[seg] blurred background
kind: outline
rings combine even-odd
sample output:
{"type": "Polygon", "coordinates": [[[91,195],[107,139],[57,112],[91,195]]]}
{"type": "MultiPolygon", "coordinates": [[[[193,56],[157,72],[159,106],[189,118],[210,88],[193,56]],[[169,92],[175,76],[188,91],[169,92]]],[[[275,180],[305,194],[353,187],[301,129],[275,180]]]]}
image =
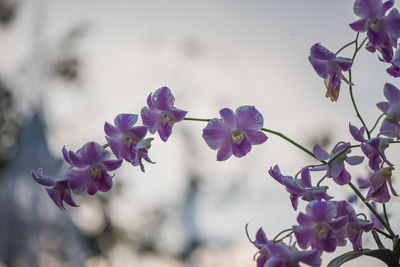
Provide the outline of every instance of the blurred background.
{"type": "MultiPolygon", "coordinates": [[[[45,174],[59,177],[66,169],[61,152],[63,145],[74,151],[90,140],[105,144],[103,125],[120,113],[139,113],[150,93],[163,86],[169,86],[176,97],[175,106],[189,111],[188,116],[202,118],[218,118],[218,111],[226,106],[234,110],[241,105],[255,105],[264,117],[264,127],[282,132],[310,149],[318,143],[329,149],[340,140],[352,140],[347,128],[349,122],[359,127],[346,86],[342,86],[338,102],[334,103],[324,96],[326,89],[308,61],[309,48],[318,41],[334,52],[356,36],[348,25],[358,18],[352,12],[354,2],[346,0],[216,1],[159,1],[95,0],[77,1],[47,0],[0,0],[0,266],[27,266],[172,267],[257,266],[252,257],[257,251],[247,239],[244,227],[248,223],[251,238],[261,226],[270,238],[295,224],[297,213],[292,210],[287,192],[267,174],[269,168],[278,163],[283,174],[293,175],[303,166],[314,163],[313,159],[272,134],[265,144],[254,147],[246,157],[239,159],[233,157],[224,162],[216,162],[216,152],[208,148],[201,136],[205,123],[185,121],[174,126],[173,134],[165,144],[156,137],[149,154],[155,165],[147,164],[145,173],[126,163],[115,173],[113,190],[107,193],[75,198],[80,207],[61,212],[48,197],[44,189],[32,180],[30,172],[43,166],[45,174]]],[[[360,110],[367,124],[372,125],[380,114],[375,104],[383,99],[383,84],[388,81],[400,86],[384,72],[388,66],[363,49],[353,67],[354,94],[360,110]]],[[[338,200],[350,198],[351,192],[348,187],[339,188],[330,180],[324,182],[338,200]]],[[[342,266],[385,266],[373,258],[363,257],[342,266]]],[[[367,176],[367,166],[349,167],[354,178],[367,176]]],[[[333,258],[352,247],[347,246],[323,257],[323,266],[333,258]]],[[[395,164],[400,155],[396,146],[387,153],[395,164]]],[[[398,214],[392,214],[390,218],[396,232],[400,231],[398,214]]],[[[365,234],[363,246],[377,248],[372,239],[365,234]]],[[[399,210],[396,199],[387,205],[389,210],[399,210]]],[[[399,189],[399,173],[395,170],[394,187],[399,189]]],[[[350,57],[354,49],[348,48],[341,55],[350,57]]],[[[367,212],[360,203],[358,212],[367,212]]],[[[304,204],[300,204],[298,211],[304,210],[304,204]]]]}

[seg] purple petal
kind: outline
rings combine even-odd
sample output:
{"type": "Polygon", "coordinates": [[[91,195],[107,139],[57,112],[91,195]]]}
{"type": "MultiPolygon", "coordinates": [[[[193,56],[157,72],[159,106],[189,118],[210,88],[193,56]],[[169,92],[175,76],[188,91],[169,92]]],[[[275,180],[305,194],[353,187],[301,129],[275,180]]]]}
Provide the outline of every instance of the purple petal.
{"type": "Polygon", "coordinates": [[[119,130],[123,132],[126,132],[134,126],[138,119],[138,115],[134,114],[120,114],[116,116],[114,120],[114,123],[119,130]]]}
{"type": "Polygon", "coordinates": [[[301,226],[306,227],[313,227],[315,223],[314,222],[312,218],[308,215],[303,213],[304,212],[300,212],[297,217],[297,221],[301,226]]]}
{"type": "Polygon", "coordinates": [[[332,52],[327,49],[319,43],[317,43],[313,45],[310,50],[310,55],[312,58],[326,60],[330,61],[336,58],[336,55],[332,52]]]}
{"type": "Polygon", "coordinates": [[[390,34],[392,36],[397,39],[398,38],[400,37],[400,15],[399,11],[395,8],[393,9],[392,9],[388,15],[389,16],[384,17],[384,20],[385,26],[390,34]]]}
{"type": "Polygon", "coordinates": [[[347,216],[341,216],[341,217],[330,220],[328,224],[331,226],[332,230],[337,231],[346,226],[347,222],[348,221],[347,216]]]}
{"type": "Polygon", "coordinates": [[[297,241],[300,248],[305,249],[306,249],[310,246],[312,238],[314,233],[313,229],[309,228],[305,228],[300,226],[293,226],[293,230],[297,241]]]}
{"type": "Polygon", "coordinates": [[[110,176],[107,172],[103,171],[102,174],[101,179],[97,181],[96,185],[98,190],[101,192],[107,192],[111,190],[113,184],[112,180],[112,176],[110,176]]]}
{"type": "Polygon", "coordinates": [[[113,171],[117,169],[121,166],[122,162],[121,158],[116,160],[106,160],[101,163],[103,163],[107,170],[108,171],[113,171]]]}
{"type": "Polygon", "coordinates": [[[232,146],[232,153],[237,157],[241,157],[245,156],[248,152],[250,152],[252,146],[248,140],[244,139],[240,144],[233,143],[232,146]]]}
{"type": "Polygon", "coordinates": [[[321,78],[326,79],[329,77],[328,68],[328,63],[326,60],[322,60],[314,58],[310,56],[309,55],[309,60],[314,69],[321,78]]]}
{"type": "Polygon", "coordinates": [[[63,146],[62,152],[64,160],[68,163],[68,164],[73,165],[70,160],[69,158],[67,148],[66,150],[65,146],[63,146]]]}
{"type": "Polygon", "coordinates": [[[363,18],[361,19],[360,19],[350,24],[350,26],[354,31],[359,32],[365,32],[366,30],[366,24],[368,19],[367,18],[363,18]]]}
{"type": "Polygon", "coordinates": [[[391,104],[395,103],[400,102],[400,90],[396,87],[393,85],[389,83],[386,83],[384,86],[384,94],[385,96],[388,100],[390,104],[391,104]]]}
{"type": "Polygon", "coordinates": [[[136,136],[138,140],[134,140],[132,141],[137,142],[145,137],[147,133],[148,127],[144,126],[136,126],[138,127],[134,127],[128,131],[133,134],[134,134],[135,138],[136,136]]]}
{"type": "Polygon", "coordinates": [[[230,139],[226,139],[221,145],[218,150],[217,155],[217,161],[223,161],[228,159],[232,154],[232,143],[230,139]]]}
{"type": "MultiPolygon", "coordinates": [[[[98,190],[97,185],[95,180],[91,179],[90,179],[88,180],[87,181],[87,193],[90,195],[94,195],[98,190]]],[[[98,180],[97,183],[100,183],[98,180]]]]}
{"type": "Polygon", "coordinates": [[[321,264],[321,252],[316,249],[312,249],[314,250],[304,251],[299,251],[299,253],[296,253],[296,260],[300,261],[311,266],[320,266],[321,264]]]}
{"type": "Polygon", "coordinates": [[[317,200],[315,200],[311,202],[306,206],[306,212],[311,216],[312,216],[315,221],[320,222],[326,221],[331,219],[335,217],[336,213],[336,209],[333,203],[328,201],[329,202],[317,200]]]}
{"type": "MultiPolygon", "coordinates": [[[[78,149],[78,153],[80,157],[85,163],[89,165],[100,162],[104,160],[106,160],[109,155],[109,152],[102,146],[97,143],[93,142],[89,142],[83,146],[79,151],[78,149]]],[[[70,159],[72,160],[71,156],[70,154],[70,159]]]]}
{"type": "Polygon", "coordinates": [[[365,127],[361,127],[360,130],[358,129],[354,126],[350,124],[349,125],[349,129],[352,136],[356,141],[361,142],[365,142],[364,133],[365,127]]]}
{"type": "Polygon", "coordinates": [[[68,156],[69,159],[71,163],[71,165],[77,168],[85,168],[89,165],[85,163],[82,158],[77,155],[77,154],[72,151],[69,151],[68,156]]]}
{"type": "Polygon", "coordinates": [[[228,108],[224,108],[219,111],[221,117],[223,122],[231,131],[233,131],[237,129],[237,125],[235,113],[230,109],[228,108]]]}
{"type": "Polygon", "coordinates": [[[268,239],[265,233],[262,228],[259,228],[259,229],[256,234],[256,238],[255,242],[260,245],[263,245],[268,244],[268,239]]]}
{"type": "Polygon", "coordinates": [[[168,87],[162,87],[155,92],[152,98],[153,102],[154,103],[155,103],[157,108],[161,110],[168,110],[172,108],[175,100],[173,95],[168,87]]]}
{"type": "Polygon", "coordinates": [[[346,58],[338,57],[334,60],[336,62],[343,71],[348,71],[351,67],[353,63],[352,61],[346,58]]]}
{"type": "Polygon", "coordinates": [[[63,201],[69,205],[74,207],[78,207],[78,206],[75,202],[72,197],[71,192],[70,190],[66,190],[64,194],[64,196],[63,201]]]}
{"type": "Polygon", "coordinates": [[[275,165],[272,169],[271,167],[268,172],[271,176],[272,177],[277,181],[282,184],[283,184],[283,175],[282,175],[278,166],[279,165],[275,165]]]}
{"type": "Polygon", "coordinates": [[[174,107],[171,111],[175,117],[176,121],[177,122],[178,122],[184,119],[186,115],[189,112],[180,109],[176,109],[174,107]]]}
{"type": "Polygon", "coordinates": [[[329,159],[331,155],[327,152],[318,144],[314,146],[313,151],[314,155],[316,156],[318,160],[325,160],[329,159]]]}
{"type": "Polygon", "coordinates": [[[202,136],[210,148],[215,150],[222,146],[223,143],[228,140],[230,143],[231,141],[231,132],[227,129],[222,121],[218,119],[212,119],[203,130],[203,134],[202,136]]]}
{"type": "Polygon", "coordinates": [[[121,131],[120,131],[112,125],[110,124],[111,123],[105,122],[104,126],[104,130],[107,136],[112,137],[117,137],[121,135],[121,131]]]}
{"type": "Polygon", "coordinates": [[[293,209],[296,211],[298,207],[298,195],[292,194],[290,194],[290,199],[293,209]]]}
{"type": "Polygon", "coordinates": [[[312,187],[310,171],[308,168],[303,168],[301,172],[301,180],[302,184],[306,187],[310,187],[310,188],[312,187]]]}
{"type": "Polygon", "coordinates": [[[165,124],[162,128],[161,126],[158,130],[159,131],[157,131],[162,141],[166,142],[170,135],[171,135],[172,131],[172,124],[170,123],[165,124]]]}
{"type": "Polygon", "coordinates": [[[348,162],[349,164],[354,166],[355,165],[361,164],[363,162],[364,158],[363,156],[350,156],[352,157],[347,157],[346,160],[347,164],[348,162]]]}
{"type": "Polygon", "coordinates": [[[256,145],[264,143],[268,138],[263,132],[257,131],[245,131],[245,135],[247,139],[252,145],[256,145]]]}
{"type": "Polygon", "coordinates": [[[90,177],[88,171],[69,170],[65,175],[65,179],[68,180],[68,186],[74,193],[79,195],[80,194],[84,193],[87,189],[87,184],[90,179],[90,177]]]}
{"type": "Polygon", "coordinates": [[[396,78],[400,77],[400,69],[399,67],[394,65],[393,63],[389,68],[386,69],[387,73],[392,76],[396,78]]]}
{"type": "Polygon", "coordinates": [[[389,111],[390,105],[388,102],[380,102],[376,104],[378,105],[377,106],[382,112],[387,113],[388,109],[389,111]]]}
{"type": "Polygon", "coordinates": [[[351,176],[349,172],[344,168],[343,168],[341,173],[336,177],[333,177],[334,180],[337,184],[342,185],[348,184],[351,180],[351,176]]]}
{"type": "Polygon", "coordinates": [[[149,129],[150,133],[154,134],[158,129],[160,127],[159,118],[159,114],[153,111],[146,107],[143,107],[141,111],[141,117],[144,125],[148,127],[149,127],[149,129]]]}
{"type": "Polygon", "coordinates": [[[263,126],[263,118],[260,112],[253,106],[242,106],[236,109],[236,113],[238,129],[244,131],[251,130],[255,131],[260,130],[263,126]]]}
{"type": "Polygon", "coordinates": [[[31,171],[31,174],[34,180],[38,183],[45,186],[53,186],[55,183],[55,179],[53,177],[45,176],[43,174],[43,170],[44,169],[40,168],[38,170],[38,177],[34,171],[31,171]]]}
{"type": "Polygon", "coordinates": [[[55,190],[52,188],[47,188],[46,190],[49,196],[57,206],[59,208],[62,210],[64,210],[66,209],[63,204],[62,196],[62,192],[58,191],[60,190],[55,190]]]}
{"type": "Polygon", "coordinates": [[[379,15],[382,16],[384,16],[387,11],[388,10],[392,7],[394,6],[394,0],[389,0],[383,3],[381,11],[379,15]]]}
{"type": "Polygon", "coordinates": [[[272,256],[273,257],[268,258],[263,267],[280,267],[284,266],[285,262],[285,260],[284,259],[272,256]]]}
{"type": "Polygon", "coordinates": [[[365,18],[368,17],[373,17],[377,15],[380,11],[382,8],[382,0],[356,0],[354,6],[354,12],[357,16],[365,18]]]}

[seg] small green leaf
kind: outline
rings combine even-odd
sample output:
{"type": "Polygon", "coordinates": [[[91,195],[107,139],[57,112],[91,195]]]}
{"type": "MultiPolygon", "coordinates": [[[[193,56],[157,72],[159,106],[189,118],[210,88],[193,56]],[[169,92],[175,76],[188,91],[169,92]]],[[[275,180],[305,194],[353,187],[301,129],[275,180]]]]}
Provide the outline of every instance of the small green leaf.
{"type": "Polygon", "coordinates": [[[356,251],[351,251],[339,256],[331,261],[327,266],[328,267],[337,267],[348,261],[349,261],[363,255],[365,255],[377,258],[386,263],[388,266],[393,267],[400,266],[396,260],[393,252],[387,249],[379,249],[375,250],[363,249],[364,250],[356,251]]]}

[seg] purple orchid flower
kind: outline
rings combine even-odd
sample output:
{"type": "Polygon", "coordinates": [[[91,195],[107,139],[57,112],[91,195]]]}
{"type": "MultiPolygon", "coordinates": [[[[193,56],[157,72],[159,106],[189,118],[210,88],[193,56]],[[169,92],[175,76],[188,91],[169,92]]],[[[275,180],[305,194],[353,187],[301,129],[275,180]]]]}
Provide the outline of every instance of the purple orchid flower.
{"type": "Polygon", "coordinates": [[[144,173],[144,167],[142,161],[144,159],[149,162],[153,163],[148,156],[148,149],[150,148],[153,138],[144,139],[147,133],[147,126],[134,126],[139,116],[135,114],[119,114],[114,120],[115,127],[106,121],[104,128],[105,133],[107,134],[106,139],[112,151],[118,159],[122,158],[129,162],[134,166],[139,166],[144,173]]]}
{"type": "MultiPolygon", "coordinates": [[[[369,221],[358,218],[352,206],[348,202],[344,201],[339,201],[335,202],[336,206],[336,210],[337,212],[336,217],[347,216],[347,223],[345,228],[341,231],[342,237],[338,240],[342,239],[343,246],[345,243],[345,237],[352,243],[354,252],[362,249],[362,235],[364,232],[368,232],[373,229],[374,223],[369,221]]],[[[337,236],[341,236],[338,233],[337,236]]]]}
{"type": "Polygon", "coordinates": [[[325,85],[327,90],[326,97],[329,97],[331,101],[337,101],[339,95],[341,79],[342,80],[349,84],[351,83],[343,76],[342,71],[347,71],[351,68],[352,64],[351,59],[341,57],[337,57],[335,54],[324,47],[318,43],[311,46],[309,60],[315,70],[320,77],[324,79],[325,85]]]}
{"type": "Polygon", "coordinates": [[[78,206],[72,198],[71,190],[68,186],[68,180],[64,179],[56,179],[58,178],[43,175],[43,169],[39,168],[36,174],[33,170],[31,174],[34,180],[38,183],[44,186],[49,187],[46,190],[48,194],[55,204],[62,210],[66,210],[64,203],[74,207],[78,206]]]}
{"type": "Polygon", "coordinates": [[[69,163],[73,168],[67,171],[68,172],[64,175],[64,179],[68,180],[68,186],[74,193],[79,194],[86,192],[91,195],[95,194],[97,191],[106,192],[112,188],[112,176],[108,175],[108,171],[113,171],[119,168],[122,163],[122,159],[108,159],[110,155],[110,152],[104,149],[104,147],[94,142],[89,142],[76,152],[66,150],[64,146],[63,151],[64,160],[69,163]]]}
{"type": "Polygon", "coordinates": [[[393,55],[393,47],[397,48],[397,40],[400,36],[400,15],[397,9],[393,8],[388,15],[384,15],[394,4],[394,0],[389,0],[383,3],[382,0],[356,0],[354,6],[354,13],[362,18],[350,24],[350,27],[357,32],[367,32],[369,42],[366,47],[368,51],[373,52],[377,50],[381,53],[384,61],[391,62],[393,55]]]}
{"type": "Polygon", "coordinates": [[[392,64],[387,70],[388,73],[392,76],[398,78],[396,77],[400,77],[400,49],[397,49],[391,61],[391,65],[392,64]]]}
{"type": "Polygon", "coordinates": [[[345,160],[349,165],[358,165],[363,161],[364,157],[360,156],[354,156],[348,157],[347,154],[351,152],[350,148],[350,143],[340,143],[334,147],[331,153],[326,152],[319,144],[315,145],[313,152],[317,159],[321,161],[328,161],[328,164],[318,169],[319,170],[327,170],[327,177],[332,178],[337,184],[341,185],[348,184],[351,180],[351,176],[349,172],[345,169],[344,164],[345,160]]]}
{"type": "Polygon", "coordinates": [[[147,103],[148,107],[143,107],[141,111],[141,115],[142,119],[144,125],[148,127],[149,131],[153,134],[157,131],[161,139],[166,142],[168,138],[171,134],[174,123],[178,122],[184,119],[187,113],[188,112],[174,107],[174,103],[175,99],[168,87],[163,87],[157,90],[156,90],[154,94],[150,94],[147,99],[147,103]]]}
{"type": "Polygon", "coordinates": [[[385,167],[387,168],[382,168],[374,172],[369,175],[368,180],[358,179],[359,184],[360,188],[364,189],[369,188],[369,190],[367,194],[366,201],[370,201],[373,200],[380,203],[385,203],[390,200],[390,196],[387,185],[389,185],[391,191],[394,196],[399,196],[395,190],[392,185],[392,173],[393,167],[385,167]]]}
{"type": "Polygon", "coordinates": [[[237,108],[235,114],[231,109],[227,108],[221,109],[219,113],[220,113],[222,119],[213,118],[203,130],[203,137],[209,147],[214,150],[218,149],[217,156],[217,161],[222,161],[228,159],[232,154],[238,157],[244,157],[251,149],[252,145],[262,144],[267,140],[267,136],[259,130],[263,127],[263,118],[260,112],[253,106],[242,106],[237,108]]]}
{"type": "Polygon", "coordinates": [[[247,226],[246,228],[246,233],[250,242],[254,244],[259,250],[258,255],[256,260],[257,264],[257,267],[263,267],[267,266],[274,267],[300,267],[299,262],[307,264],[314,267],[317,267],[321,265],[321,252],[315,249],[310,250],[306,251],[300,251],[294,246],[289,246],[284,243],[280,241],[279,242],[269,241],[267,237],[261,227],[256,234],[256,240],[254,241],[251,240],[247,231],[247,226]]]}
{"type": "Polygon", "coordinates": [[[399,139],[400,137],[400,91],[397,87],[387,82],[384,86],[384,94],[388,102],[381,102],[376,105],[386,116],[382,124],[380,129],[380,133],[386,136],[399,139]]]}
{"type": "Polygon", "coordinates": [[[385,153],[385,149],[390,146],[389,145],[392,140],[391,138],[387,138],[377,137],[366,140],[364,136],[365,127],[364,126],[359,129],[349,124],[349,128],[351,134],[355,140],[361,142],[361,149],[365,155],[369,160],[369,165],[372,170],[376,171],[380,169],[380,165],[383,161],[391,167],[393,167],[393,164],[387,160],[385,153]]]}
{"type": "Polygon", "coordinates": [[[336,204],[331,201],[314,200],[306,206],[306,213],[300,212],[297,218],[299,225],[293,226],[293,230],[300,248],[306,249],[310,246],[321,251],[333,252],[336,248],[338,244],[342,239],[341,232],[346,225],[348,219],[346,215],[337,217],[336,204]]]}
{"type": "Polygon", "coordinates": [[[268,171],[271,176],[277,181],[281,184],[285,186],[287,191],[290,193],[290,198],[292,206],[297,211],[298,203],[298,198],[300,197],[304,200],[310,202],[313,200],[319,200],[323,199],[325,200],[329,200],[333,198],[326,193],[328,186],[322,186],[312,187],[311,181],[310,170],[307,168],[303,168],[301,172],[301,179],[295,179],[290,176],[283,176],[280,171],[279,167],[276,165],[268,171]]]}

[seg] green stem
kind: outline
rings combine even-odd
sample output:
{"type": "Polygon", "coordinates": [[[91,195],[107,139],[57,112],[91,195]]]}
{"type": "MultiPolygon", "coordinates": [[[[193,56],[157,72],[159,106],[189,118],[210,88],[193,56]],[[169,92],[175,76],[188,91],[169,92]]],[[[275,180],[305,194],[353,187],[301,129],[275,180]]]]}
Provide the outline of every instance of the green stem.
{"type": "Polygon", "coordinates": [[[371,128],[369,132],[372,133],[376,127],[381,118],[386,114],[382,113],[378,118],[372,128],[371,128]]]}
{"type": "Polygon", "coordinates": [[[370,138],[370,132],[358,110],[357,106],[355,102],[352,89],[353,89],[352,82],[352,77],[351,70],[349,70],[349,90],[352,103],[357,115],[357,116],[362,124],[365,128],[368,138],[369,140],[370,138]]]}
{"type": "Polygon", "coordinates": [[[339,49],[335,54],[336,55],[337,55],[343,50],[349,46],[355,43],[357,43],[358,33],[357,34],[357,38],[354,40],[346,44],[339,49]]]}
{"type": "Polygon", "coordinates": [[[197,121],[208,122],[211,120],[209,119],[205,119],[193,118],[185,117],[184,120],[193,121],[197,121]]]}
{"type": "Polygon", "coordinates": [[[391,239],[392,237],[386,233],[377,228],[374,228],[374,230],[387,238],[391,239]]]}
{"type": "MultiPolygon", "coordinates": [[[[261,128],[262,131],[270,133],[278,136],[292,144],[303,151],[308,154],[312,157],[318,160],[314,154],[314,153],[309,150],[296,142],[289,138],[285,135],[279,132],[265,128],[261,128]]],[[[325,161],[324,163],[326,163],[325,161]]]]}
{"type": "Polygon", "coordinates": [[[386,221],[388,226],[391,227],[389,222],[388,215],[386,210],[386,206],[385,203],[382,203],[384,215],[386,221]]]}

